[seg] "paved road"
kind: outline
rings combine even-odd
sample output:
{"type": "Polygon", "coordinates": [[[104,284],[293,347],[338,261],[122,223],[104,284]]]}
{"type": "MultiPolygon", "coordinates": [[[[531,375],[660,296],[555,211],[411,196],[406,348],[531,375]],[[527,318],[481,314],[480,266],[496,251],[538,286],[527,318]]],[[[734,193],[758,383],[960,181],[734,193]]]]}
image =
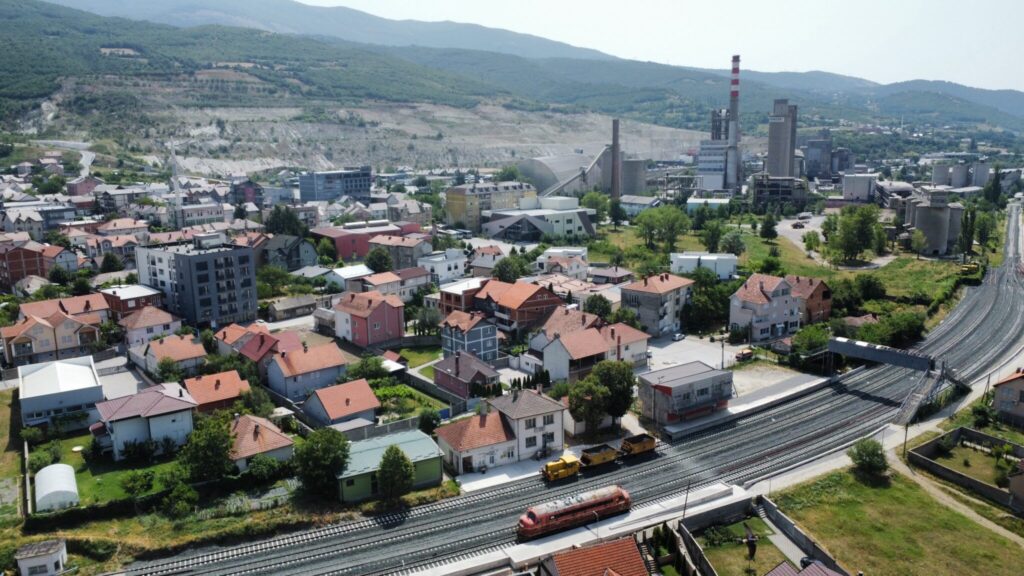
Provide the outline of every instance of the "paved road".
{"type": "MultiPolygon", "coordinates": [[[[199,550],[179,557],[132,566],[131,574],[395,574],[413,566],[434,566],[449,558],[498,549],[514,543],[516,518],[526,507],[610,484],[619,484],[629,490],[637,506],[715,482],[743,484],[799,463],[811,460],[887,426],[919,381],[919,375],[908,369],[881,367],[861,371],[836,383],[778,406],[662,445],[654,456],[638,461],[628,461],[604,471],[587,473],[567,483],[548,486],[538,479],[528,479],[387,516],[308,531],[236,547],[199,550]]],[[[1005,266],[990,273],[981,286],[969,289],[962,302],[929,336],[919,349],[957,369],[962,380],[974,381],[1008,356],[1019,353],[1024,333],[1024,285],[1018,272],[1019,209],[1013,206],[1005,266]]]]}

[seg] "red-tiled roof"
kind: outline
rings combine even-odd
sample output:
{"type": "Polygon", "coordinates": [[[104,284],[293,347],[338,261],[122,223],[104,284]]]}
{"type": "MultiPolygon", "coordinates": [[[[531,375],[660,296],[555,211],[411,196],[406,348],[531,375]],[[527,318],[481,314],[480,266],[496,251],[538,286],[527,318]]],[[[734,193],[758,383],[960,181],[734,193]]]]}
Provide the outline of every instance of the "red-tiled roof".
{"type": "Polygon", "coordinates": [[[370,285],[377,286],[394,282],[400,282],[401,278],[393,272],[388,271],[370,275],[363,278],[363,282],[370,285]]]}
{"type": "Polygon", "coordinates": [[[370,240],[370,244],[391,246],[400,247],[414,247],[422,244],[424,240],[417,238],[409,238],[400,236],[388,235],[379,235],[374,237],[370,240]]]}
{"type": "Polygon", "coordinates": [[[554,310],[545,322],[541,329],[548,338],[553,338],[555,333],[562,334],[568,334],[570,332],[593,327],[599,323],[600,319],[597,315],[584,312],[576,308],[571,309],[565,306],[560,306],[554,310]]]}
{"type": "Polygon", "coordinates": [[[658,275],[645,278],[623,286],[621,290],[627,290],[641,292],[662,294],[692,285],[695,281],[668,273],[663,273],[658,275]]]}
{"type": "Polygon", "coordinates": [[[21,304],[20,310],[23,315],[33,315],[39,317],[48,317],[58,311],[62,311],[72,316],[88,312],[98,312],[110,309],[102,294],[89,294],[74,297],[26,303],[21,304]]]}
{"type": "Polygon", "coordinates": [[[410,267],[394,271],[394,274],[404,281],[422,277],[429,276],[429,272],[423,267],[410,267]]]}
{"type": "Polygon", "coordinates": [[[44,247],[41,251],[44,256],[51,258],[55,257],[59,255],[67,249],[62,246],[56,245],[49,245],[44,247]]]}
{"type": "Polygon", "coordinates": [[[608,326],[571,331],[566,334],[561,335],[560,340],[568,352],[571,359],[576,360],[606,353],[620,344],[625,345],[647,340],[649,336],[645,333],[622,323],[608,326]]]}
{"type": "Polygon", "coordinates": [[[266,419],[250,415],[243,415],[232,421],[231,432],[233,439],[231,453],[231,458],[237,460],[250,457],[293,445],[293,441],[272,423],[266,419]]]}
{"type": "Polygon", "coordinates": [[[148,222],[141,220],[136,220],[132,218],[118,218],[109,221],[97,227],[97,229],[106,231],[109,230],[119,230],[148,227],[148,222]]]}
{"type": "Polygon", "coordinates": [[[164,358],[170,358],[176,362],[198,358],[202,358],[206,356],[206,352],[203,346],[198,340],[193,340],[192,335],[170,335],[156,340],[150,341],[147,346],[146,356],[151,352],[158,362],[164,358]]]}
{"type": "Polygon", "coordinates": [[[486,246],[481,246],[474,249],[473,252],[476,255],[483,255],[487,254],[492,255],[504,255],[504,253],[500,246],[496,245],[490,245],[486,246]]]}
{"type": "Polygon", "coordinates": [[[236,370],[232,370],[215,374],[204,375],[184,380],[184,386],[192,397],[200,406],[237,398],[243,393],[250,390],[250,385],[248,381],[242,379],[236,370]]]}
{"type": "Polygon", "coordinates": [[[456,328],[464,333],[469,331],[486,318],[482,313],[475,311],[469,313],[457,310],[453,310],[442,322],[442,326],[447,326],[451,328],[456,328]]]}
{"type": "Polygon", "coordinates": [[[737,290],[735,294],[743,301],[752,303],[765,304],[771,301],[770,295],[785,279],[780,277],[756,273],[748,278],[737,290]]]}
{"type": "Polygon", "coordinates": [[[314,394],[319,400],[331,421],[337,420],[347,416],[368,410],[374,410],[380,407],[380,403],[368,383],[366,379],[360,379],[316,390],[314,394]]]}
{"type": "Polygon", "coordinates": [[[514,433],[500,413],[495,411],[485,414],[479,414],[438,427],[435,431],[439,439],[443,439],[454,450],[460,452],[511,441],[515,439],[514,433]]]}
{"type": "Polygon", "coordinates": [[[146,306],[119,320],[119,324],[126,329],[131,330],[172,323],[180,319],[167,312],[154,306],[146,306]]]}
{"type": "Polygon", "coordinates": [[[798,298],[805,299],[811,296],[814,291],[819,285],[824,284],[822,280],[815,278],[796,276],[798,275],[786,275],[785,279],[791,288],[791,293],[798,298]]]}
{"type": "Polygon", "coordinates": [[[1018,370],[1004,378],[1000,380],[994,384],[995,387],[1013,382],[1024,381],[1024,372],[1022,369],[1018,369],[1018,370]]]}
{"type": "Polygon", "coordinates": [[[273,360],[280,368],[284,377],[292,377],[296,375],[310,373],[345,365],[347,361],[339,348],[331,341],[320,345],[306,349],[278,353],[273,360]]]}
{"type": "Polygon", "coordinates": [[[490,298],[495,301],[497,301],[499,297],[512,287],[512,284],[506,283],[495,279],[491,279],[480,289],[475,296],[475,298],[484,299],[490,298]]]}
{"type": "Polygon", "coordinates": [[[546,289],[535,284],[524,282],[517,282],[499,296],[497,301],[500,306],[511,309],[517,309],[539,292],[546,289]]]}
{"type": "Polygon", "coordinates": [[[231,324],[219,330],[214,334],[216,338],[224,342],[230,346],[235,344],[239,339],[248,334],[264,334],[269,335],[271,330],[261,323],[254,323],[247,327],[244,327],[238,324],[231,324]]]}
{"type": "Polygon", "coordinates": [[[398,296],[391,294],[386,296],[375,290],[361,293],[350,292],[343,294],[333,309],[341,311],[360,317],[367,317],[380,306],[385,304],[394,307],[404,307],[404,305],[398,296]]]}
{"type": "Polygon", "coordinates": [[[623,576],[648,576],[648,572],[635,542],[630,536],[621,539],[593,546],[576,549],[553,555],[553,560],[558,576],[605,576],[611,572],[623,576]]]}

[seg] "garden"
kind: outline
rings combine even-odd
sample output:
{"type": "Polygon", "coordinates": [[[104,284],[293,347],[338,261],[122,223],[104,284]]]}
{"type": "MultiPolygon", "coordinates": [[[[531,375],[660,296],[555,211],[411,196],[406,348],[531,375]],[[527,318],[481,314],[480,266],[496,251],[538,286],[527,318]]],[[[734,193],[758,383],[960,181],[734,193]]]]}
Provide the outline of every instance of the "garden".
{"type": "Polygon", "coordinates": [[[767,538],[774,532],[759,518],[752,517],[729,525],[709,527],[698,537],[698,541],[704,551],[709,562],[720,576],[746,576],[750,574],[762,575],[787,559],[784,554],[767,538]],[[743,540],[746,535],[744,522],[758,538],[756,553],[753,560],[748,559],[748,549],[743,540]]]}

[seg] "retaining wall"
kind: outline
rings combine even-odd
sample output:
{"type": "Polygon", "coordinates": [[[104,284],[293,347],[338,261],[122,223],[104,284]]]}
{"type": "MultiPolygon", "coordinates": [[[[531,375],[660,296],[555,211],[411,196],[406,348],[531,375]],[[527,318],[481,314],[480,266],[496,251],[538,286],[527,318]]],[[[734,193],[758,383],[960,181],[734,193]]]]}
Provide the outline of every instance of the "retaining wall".
{"type": "Polygon", "coordinates": [[[764,511],[769,520],[777,527],[795,544],[807,555],[825,564],[828,568],[845,576],[849,576],[848,572],[841,568],[831,555],[813,539],[804,532],[787,516],[780,510],[775,503],[766,497],[759,497],[764,511]]]}
{"type": "Polygon", "coordinates": [[[952,438],[955,444],[965,441],[982,445],[990,445],[998,444],[1011,446],[1013,455],[1018,458],[1024,458],[1024,447],[990,435],[968,428],[960,427],[908,451],[908,460],[912,465],[920,467],[941,478],[973,492],[999,505],[1019,511],[1024,510],[1024,502],[1016,501],[1009,491],[987,483],[945,466],[935,459],[940,455],[939,444],[947,437],[952,438]]]}

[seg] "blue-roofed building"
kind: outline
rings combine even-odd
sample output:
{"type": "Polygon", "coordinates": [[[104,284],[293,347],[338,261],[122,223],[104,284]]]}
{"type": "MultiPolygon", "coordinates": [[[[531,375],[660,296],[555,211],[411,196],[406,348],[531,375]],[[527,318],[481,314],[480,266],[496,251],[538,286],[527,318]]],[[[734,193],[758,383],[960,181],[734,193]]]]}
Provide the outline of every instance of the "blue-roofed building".
{"type": "Polygon", "coordinates": [[[343,473],[338,476],[340,499],[344,502],[356,502],[375,498],[379,493],[377,473],[384,452],[390,445],[397,445],[413,463],[415,471],[413,489],[419,489],[440,485],[442,480],[442,452],[431,437],[418,430],[410,430],[350,443],[349,463],[343,473]]]}

